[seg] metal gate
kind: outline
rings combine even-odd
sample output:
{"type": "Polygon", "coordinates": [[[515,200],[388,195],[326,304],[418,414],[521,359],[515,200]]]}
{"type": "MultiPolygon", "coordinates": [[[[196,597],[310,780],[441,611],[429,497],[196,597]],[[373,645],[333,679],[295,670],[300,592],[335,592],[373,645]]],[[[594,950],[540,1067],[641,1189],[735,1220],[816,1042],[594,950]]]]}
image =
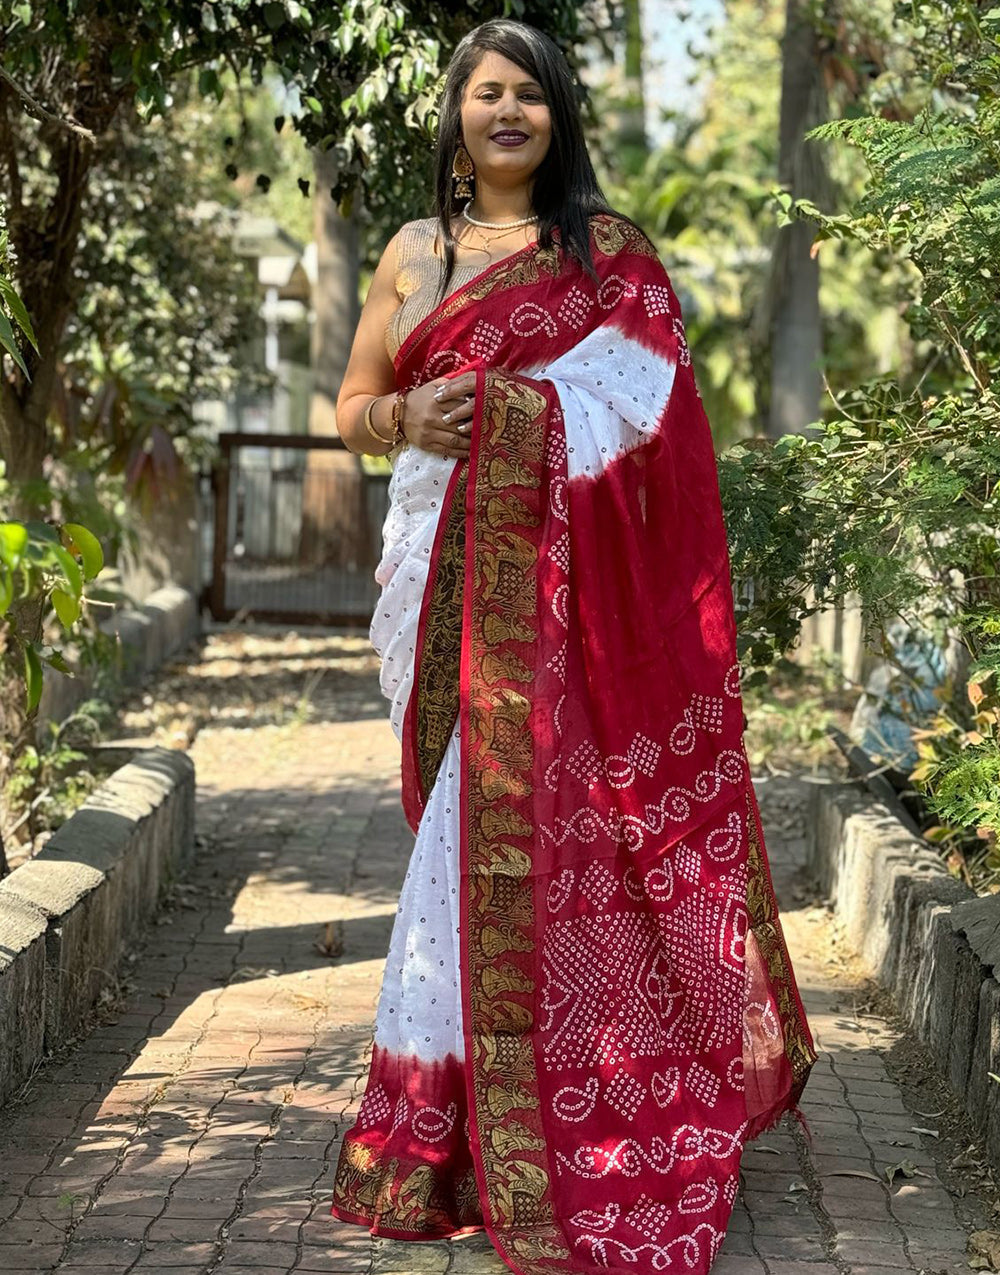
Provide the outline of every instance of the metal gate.
{"type": "Polygon", "coordinates": [[[299,624],[368,625],[378,593],[372,574],[381,552],[381,531],[388,505],[388,473],[370,474],[339,438],[261,433],[224,433],[219,436],[221,454],[211,476],[214,499],[214,540],[208,601],[213,617],[222,621],[234,617],[299,624]]]}

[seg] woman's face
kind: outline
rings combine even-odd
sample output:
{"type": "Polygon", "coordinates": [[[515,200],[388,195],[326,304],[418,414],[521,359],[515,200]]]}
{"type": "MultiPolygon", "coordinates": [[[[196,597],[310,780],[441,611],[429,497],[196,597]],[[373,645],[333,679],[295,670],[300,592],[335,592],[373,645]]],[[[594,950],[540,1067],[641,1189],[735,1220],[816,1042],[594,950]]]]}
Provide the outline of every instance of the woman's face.
{"type": "Polygon", "coordinates": [[[492,186],[511,187],[528,183],[547,153],[551,139],[551,115],[540,85],[517,64],[490,50],[485,53],[469,78],[464,91],[461,109],[462,136],[478,175],[492,186]],[[522,139],[504,137],[505,133],[522,135],[522,139]]]}

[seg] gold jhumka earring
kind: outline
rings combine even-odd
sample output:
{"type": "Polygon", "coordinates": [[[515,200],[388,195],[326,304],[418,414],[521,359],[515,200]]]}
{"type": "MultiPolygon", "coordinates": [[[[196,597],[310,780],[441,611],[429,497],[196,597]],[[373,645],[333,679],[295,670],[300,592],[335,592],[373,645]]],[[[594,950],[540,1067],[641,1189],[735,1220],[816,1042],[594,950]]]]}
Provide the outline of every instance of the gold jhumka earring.
{"type": "Polygon", "coordinates": [[[469,199],[473,193],[470,179],[474,173],[474,167],[470,156],[463,143],[459,143],[453,158],[452,177],[455,183],[453,196],[457,199],[469,199]]]}

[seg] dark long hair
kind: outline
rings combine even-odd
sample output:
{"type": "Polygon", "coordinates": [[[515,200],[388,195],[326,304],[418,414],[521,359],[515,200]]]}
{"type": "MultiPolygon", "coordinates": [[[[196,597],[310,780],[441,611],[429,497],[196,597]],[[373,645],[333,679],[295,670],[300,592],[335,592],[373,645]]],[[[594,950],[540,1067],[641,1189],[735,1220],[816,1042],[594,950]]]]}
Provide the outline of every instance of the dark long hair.
{"type": "Polygon", "coordinates": [[[530,25],[508,19],[493,19],[476,27],[460,40],[449,63],[440,106],[435,161],[436,210],[444,246],[446,269],[440,285],[439,300],[445,295],[454,267],[456,241],[451,228],[452,219],[462,210],[453,196],[452,163],[461,138],[461,103],[468,80],[484,54],[493,51],[512,61],[541,85],[551,116],[552,133],[549,149],[534,175],[532,205],[539,224],[538,242],[543,249],[553,246],[553,228],[558,225],[562,250],[577,257],[590,277],[597,278],[590,249],[589,218],[598,213],[614,213],[601,189],[585,143],[576,86],[564,55],[552,39],[530,25]]]}

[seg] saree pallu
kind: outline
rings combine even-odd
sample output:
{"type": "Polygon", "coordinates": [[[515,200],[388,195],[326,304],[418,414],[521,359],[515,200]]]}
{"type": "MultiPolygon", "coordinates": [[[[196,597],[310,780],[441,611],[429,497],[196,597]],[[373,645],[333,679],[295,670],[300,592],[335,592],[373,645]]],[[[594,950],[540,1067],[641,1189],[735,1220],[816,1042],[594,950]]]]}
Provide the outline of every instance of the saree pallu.
{"type": "MultiPolygon", "coordinates": [[[[409,335],[395,361],[401,389],[476,368],[472,448],[467,464],[410,456],[397,493],[402,518],[421,464],[433,507],[398,534],[399,554],[383,592],[384,678],[403,745],[403,803],[421,856],[436,854],[433,882],[453,880],[437,936],[449,951],[424,946],[424,978],[438,979],[409,1048],[376,1045],[362,1109],[340,1152],[332,1212],[395,1238],[427,1239],[484,1227],[508,1268],[523,1275],[581,1272],[707,1272],[726,1234],[744,1143],[795,1107],[816,1056],[783,937],[745,751],[729,565],[710,431],[697,393],[677,300],[649,239],[623,219],[600,215],[590,223],[597,281],[558,247],[528,246],[457,290],[409,335]],[[453,1024],[441,978],[455,987],[453,1024]]],[[[411,940],[393,937],[401,962],[414,955],[427,915],[412,916],[411,940]]]]}

